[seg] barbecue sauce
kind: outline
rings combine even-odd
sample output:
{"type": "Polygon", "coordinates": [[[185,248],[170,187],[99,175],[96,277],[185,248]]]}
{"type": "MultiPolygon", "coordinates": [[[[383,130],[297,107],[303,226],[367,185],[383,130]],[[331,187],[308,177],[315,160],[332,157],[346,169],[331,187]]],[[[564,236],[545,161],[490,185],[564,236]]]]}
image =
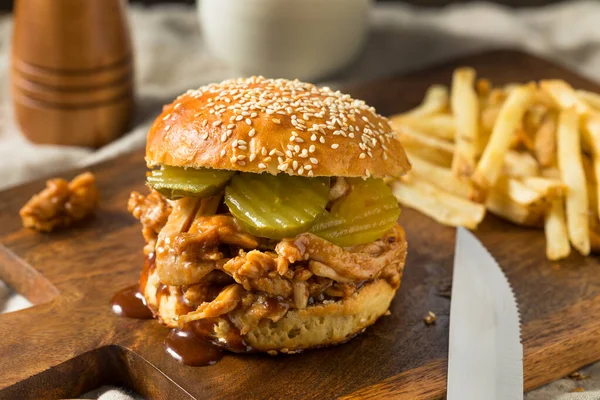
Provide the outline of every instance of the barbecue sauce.
{"type": "Polygon", "coordinates": [[[143,295],[149,276],[155,269],[155,260],[154,253],[149,254],[151,255],[144,257],[144,263],[140,279],[140,283],[121,290],[115,294],[111,300],[111,308],[114,313],[120,316],[124,317],[142,319],[150,319],[154,316],[148,307],[145,299],[143,295]]]}
{"type": "Polygon", "coordinates": [[[204,328],[197,321],[185,325],[183,329],[172,329],[165,340],[164,345],[165,351],[176,360],[185,365],[192,366],[205,366],[212,365],[219,361],[223,356],[223,350],[206,339],[204,328]]]}
{"type": "MultiPolygon", "coordinates": [[[[213,337],[214,329],[217,319],[201,319],[186,324],[180,329],[171,329],[164,343],[164,348],[167,354],[183,364],[190,366],[206,366],[216,364],[223,356],[225,350],[211,342],[209,338],[213,337]]],[[[143,295],[149,277],[156,268],[154,252],[144,259],[144,264],[139,284],[128,287],[116,293],[111,301],[111,308],[117,315],[130,318],[149,319],[153,317],[152,313],[148,307],[143,295]]],[[[241,334],[230,322],[226,337],[220,339],[230,351],[237,352],[252,352],[254,349],[246,344],[241,334]]],[[[189,301],[185,296],[185,289],[177,286],[178,312],[183,314],[195,310],[197,305],[189,301]]],[[[168,294],[170,290],[168,286],[161,283],[158,287],[156,295],[158,303],[163,296],[168,294]]],[[[267,309],[275,308],[275,303],[267,302],[267,309]]]]}
{"type": "Polygon", "coordinates": [[[124,317],[142,319],[152,319],[152,313],[148,307],[142,294],[140,292],[137,284],[121,290],[114,295],[111,301],[111,307],[113,312],[118,315],[124,317]]]}
{"type": "MultiPolygon", "coordinates": [[[[214,329],[217,319],[201,319],[185,324],[182,329],[172,329],[165,340],[164,345],[165,351],[175,359],[185,365],[192,366],[205,366],[212,365],[219,361],[223,356],[223,349],[215,345],[208,339],[213,335],[214,329]]],[[[225,337],[220,339],[225,342],[226,346],[230,351],[237,352],[253,352],[252,347],[248,346],[244,341],[238,330],[231,325],[225,337]]]]}

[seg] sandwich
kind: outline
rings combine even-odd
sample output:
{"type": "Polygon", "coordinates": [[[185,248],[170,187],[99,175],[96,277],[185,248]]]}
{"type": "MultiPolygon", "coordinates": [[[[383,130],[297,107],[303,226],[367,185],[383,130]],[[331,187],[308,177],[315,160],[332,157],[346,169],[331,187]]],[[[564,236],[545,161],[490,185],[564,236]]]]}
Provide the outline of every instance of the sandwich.
{"type": "Polygon", "coordinates": [[[145,264],[140,280],[140,290],[153,314],[163,324],[172,328],[193,327],[214,344],[235,352],[293,353],[306,349],[342,343],[363,331],[387,312],[401,281],[407,247],[404,231],[397,222],[401,209],[384,179],[403,175],[411,166],[387,119],[377,114],[373,108],[345,94],[298,81],[253,77],[231,80],[188,91],[164,108],[147,135],[146,153],[148,194],[132,193],[127,207],[143,226],[145,264]]]}

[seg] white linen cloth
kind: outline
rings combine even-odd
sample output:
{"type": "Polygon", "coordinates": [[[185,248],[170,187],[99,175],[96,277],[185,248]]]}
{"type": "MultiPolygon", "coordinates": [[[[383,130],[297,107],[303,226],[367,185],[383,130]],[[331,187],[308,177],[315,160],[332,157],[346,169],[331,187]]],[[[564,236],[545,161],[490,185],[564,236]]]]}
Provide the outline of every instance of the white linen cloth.
{"type": "MultiPolygon", "coordinates": [[[[401,4],[377,5],[371,13],[371,35],[364,52],[354,64],[326,82],[332,86],[402,73],[459,55],[486,49],[509,47],[523,49],[563,64],[600,82],[600,1],[575,1],[542,8],[515,10],[487,3],[469,3],[438,9],[423,9],[401,4]]],[[[235,76],[235,72],[211,56],[203,45],[195,10],[190,7],[159,6],[150,8],[131,8],[130,13],[135,52],[138,111],[135,128],[120,139],[96,151],[82,148],[32,145],[21,136],[12,119],[8,89],[11,20],[10,16],[0,17],[0,170],[3,174],[1,189],[38,177],[104,160],[143,145],[148,125],[164,103],[170,102],[174,96],[189,88],[235,76]]],[[[563,379],[527,394],[526,400],[583,400],[600,399],[600,362],[582,371],[591,378],[580,381],[563,379]],[[576,388],[583,388],[586,392],[570,393],[576,388]]],[[[0,312],[14,311],[30,304],[25,300],[0,284],[0,312]]],[[[131,393],[117,388],[104,387],[87,395],[105,400],[121,400],[134,398],[131,393]]]]}

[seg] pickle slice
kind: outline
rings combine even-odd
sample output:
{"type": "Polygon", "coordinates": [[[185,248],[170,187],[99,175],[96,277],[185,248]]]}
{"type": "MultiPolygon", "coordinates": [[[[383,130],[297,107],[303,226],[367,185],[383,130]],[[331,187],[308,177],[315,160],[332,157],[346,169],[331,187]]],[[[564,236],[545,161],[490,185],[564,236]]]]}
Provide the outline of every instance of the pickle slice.
{"type": "Polygon", "coordinates": [[[359,178],[346,178],[351,187],[350,192],[332,205],[331,210],[322,214],[311,228],[310,232],[341,247],[348,247],[373,241],[383,236],[396,222],[400,214],[400,210],[396,199],[389,188],[382,179],[371,178],[366,180],[359,178]]]}
{"type": "Polygon", "coordinates": [[[269,174],[241,173],[234,176],[225,191],[225,202],[232,214],[245,230],[254,235],[272,239],[281,239],[287,237],[292,237],[307,230],[324,211],[328,200],[329,188],[329,177],[310,178],[280,174],[276,176],[269,174]]]}
{"type": "Polygon", "coordinates": [[[174,200],[185,197],[197,197],[202,198],[211,196],[219,192],[224,187],[234,174],[232,171],[209,169],[200,169],[166,166],[162,166],[160,170],[153,170],[147,178],[147,182],[149,186],[171,200],[174,200]]]}

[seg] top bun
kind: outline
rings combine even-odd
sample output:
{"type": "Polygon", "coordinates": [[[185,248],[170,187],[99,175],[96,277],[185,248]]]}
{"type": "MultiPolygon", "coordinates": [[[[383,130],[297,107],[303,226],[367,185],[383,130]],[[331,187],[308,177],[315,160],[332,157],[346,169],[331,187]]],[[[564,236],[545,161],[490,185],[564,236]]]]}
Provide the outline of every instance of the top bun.
{"type": "Polygon", "coordinates": [[[398,177],[410,169],[405,152],[386,118],[378,114],[364,102],[325,87],[319,88],[311,84],[281,79],[271,80],[260,76],[226,81],[186,92],[165,108],[162,113],[154,122],[147,137],[146,162],[149,167],[163,165],[198,168],[209,168],[257,173],[268,172],[275,175],[283,171],[290,175],[313,176],[376,177],[398,177]]]}

